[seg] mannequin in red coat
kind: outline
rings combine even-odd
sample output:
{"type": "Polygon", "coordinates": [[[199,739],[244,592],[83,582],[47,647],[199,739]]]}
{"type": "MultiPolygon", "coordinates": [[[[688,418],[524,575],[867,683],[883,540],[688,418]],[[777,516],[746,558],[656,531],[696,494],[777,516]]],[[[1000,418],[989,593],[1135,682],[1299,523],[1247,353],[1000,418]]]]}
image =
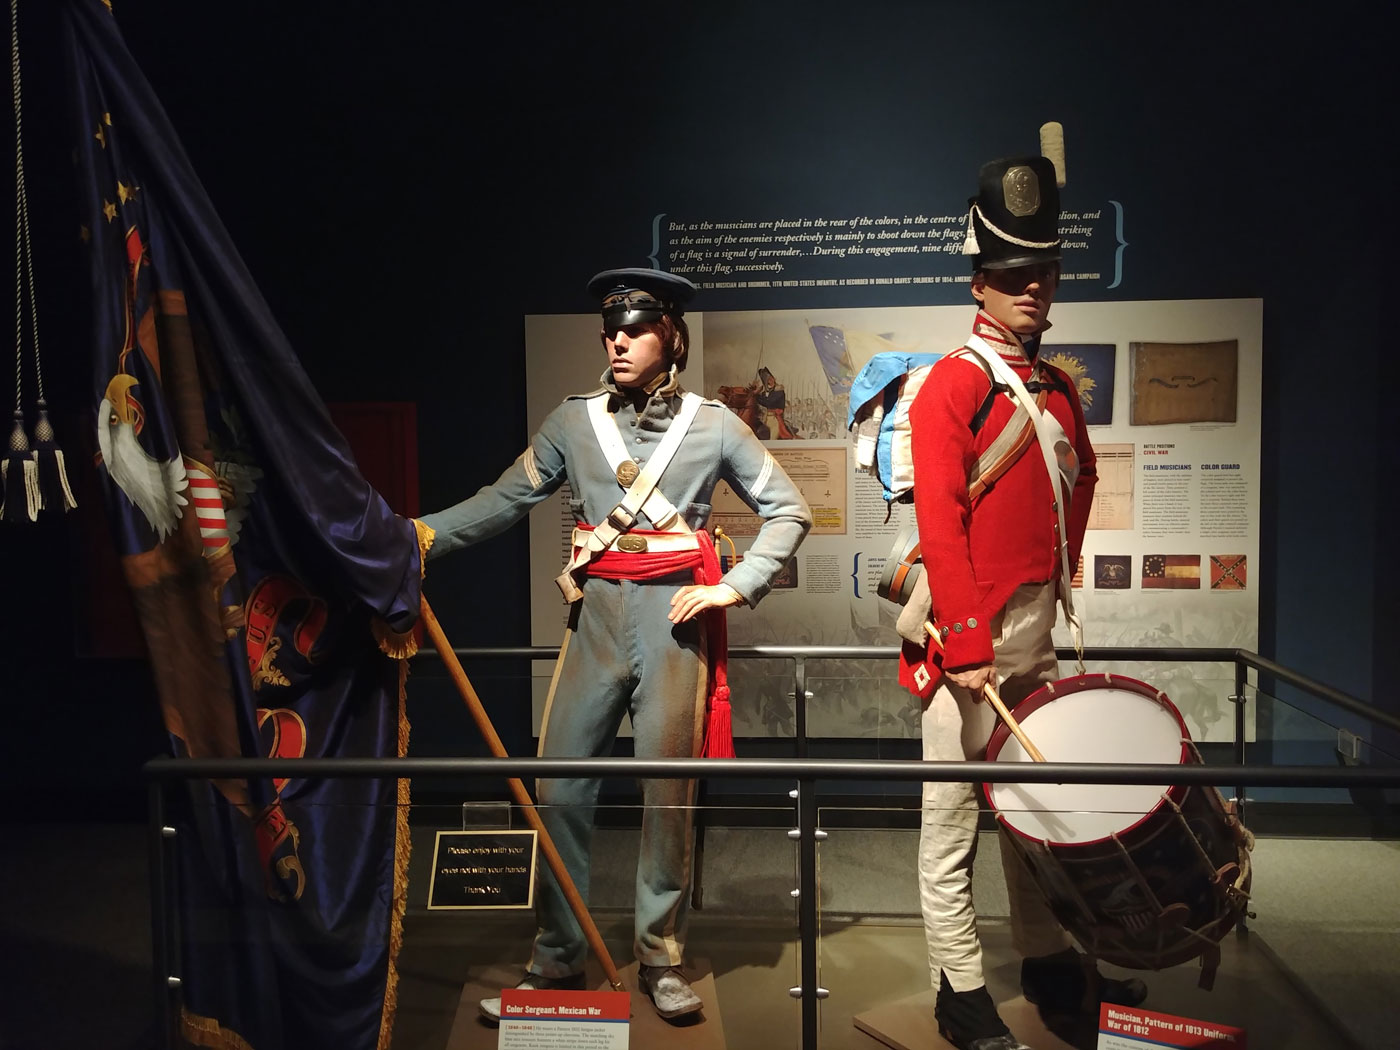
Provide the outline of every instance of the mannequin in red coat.
{"type": "MultiPolygon", "coordinates": [[[[981,691],[990,681],[1010,707],[1059,675],[1052,638],[1062,561],[1060,544],[1067,541],[1070,566],[1077,562],[1092,500],[1096,465],[1076,387],[1064,373],[1039,361],[1040,343],[1059,282],[1058,196],[1052,164],[1042,156],[998,160],[984,166],[969,216],[969,244],[976,255],[971,290],[979,306],[971,338],[1006,362],[1033,395],[1046,390],[1045,410],[1064,432],[1073,487],[1051,480],[1035,440],[987,490],[969,499],[968,467],[1004,430],[1016,407],[970,350],[954,351],[937,362],[910,409],[916,518],[938,643],[921,650],[906,644],[902,678],[921,699],[924,759],[940,761],[983,758],[996,716],[981,691]],[[1067,498],[1063,538],[1056,501],[1067,498]]],[[[961,1050],[1022,1050],[1003,1022],[985,986],[971,888],[979,812],[972,784],[928,783],[924,790],[918,877],[933,981],[939,988],[936,1015],[943,1036],[961,1050]]],[[[1076,953],[1016,855],[1003,847],[1014,947],[1023,958],[1022,987],[1050,1021],[1108,1001],[1131,1005],[1146,997],[1142,982],[1104,979],[1076,953]]]]}

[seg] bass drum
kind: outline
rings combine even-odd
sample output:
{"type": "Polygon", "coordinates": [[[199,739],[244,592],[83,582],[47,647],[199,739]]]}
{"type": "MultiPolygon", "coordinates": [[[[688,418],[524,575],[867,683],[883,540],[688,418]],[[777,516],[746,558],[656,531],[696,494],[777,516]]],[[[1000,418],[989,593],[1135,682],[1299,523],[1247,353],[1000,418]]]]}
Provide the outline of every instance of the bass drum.
{"type": "MultiPolygon", "coordinates": [[[[1117,965],[1137,969],[1158,969],[1203,956],[1202,985],[1210,986],[1219,957],[1218,942],[1246,911],[1251,878],[1249,852],[1253,841],[1214,787],[1195,785],[1166,786],[986,783],[983,789],[1016,852],[1022,857],[1059,921],[1090,954],[1117,965]]],[[[1175,764],[1202,762],[1178,711],[1165,695],[1137,679],[1091,673],[1048,684],[1017,705],[1013,713],[1028,737],[1049,761],[1175,764]]],[[[993,732],[986,757],[993,762],[1031,761],[1003,723],[993,732]]]]}

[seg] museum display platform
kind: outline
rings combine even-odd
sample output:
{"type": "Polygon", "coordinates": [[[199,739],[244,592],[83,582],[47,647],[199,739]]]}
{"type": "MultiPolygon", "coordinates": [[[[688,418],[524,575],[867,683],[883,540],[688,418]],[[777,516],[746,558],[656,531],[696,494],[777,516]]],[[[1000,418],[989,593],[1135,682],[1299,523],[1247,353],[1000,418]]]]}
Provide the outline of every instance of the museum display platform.
{"type": "MultiPolygon", "coordinates": [[[[1252,1045],[1277,1050],[1381,1047],[1400,987],[1400,906],[1387,900],[1384,886],[1400,876],[1400,844],[1392,842],[1267,839],[1256,844],[1255,919],[1248,932],[1226,934],[1214,990],[1199,989],[1200,966],[1194,962],[1153,973],[1104,966],[1109,974],[1142,976],[1151,990],[1145,1009],[1246,1028],[1252,1045]],[[1343,872],[1372,872],[1365,880],[1343,872]]],[[[917,832],[836,828],[820,846],[819,982],[830,993],[820,1004],[819,1047],[843,1050],[944,1046],[932,1022],[932,994],[913,868],[917,832]]],[[[704,908],[692,914],[687,959],[705,959],[719,1008],[724,1044],[732,1048],[797,1047],[800,1029],[798,1004],[788,992],[800,982],[800,951],[793,903],[794,849],[783,830],[717,827],[708,829],[704,908]]],[[[447,1047],[465,1021],[475,1026],[475,1002],[464,1001],[487,973],[514,981],[523,970],[535,928],[529,912],[444,913],[415,906],[406,917],[395,1047],[447,1047]]],[[[974,879],[988,983],[1006,1022],[1035,1050],[1093,1049],[1098,1034],[1093,1023],[1062,1038],[1046,1031],[1035,1010],[1019,995],[1019,962],[1011,948],[1005,891],[994,836],[984,832],[974,879]]],[[[593,913],[620,970],[631,961],[631,888],[637,835],[630,829],[601,828],[594,843],[593,913]]],[[[415,865],[428,863],[431,845],[416,852],[415,865]]],[[[669,1040],[635,1047],[691,1044],[669,1040]]]]}
{"type": "MultiPolygon", "coordinates": [[[[706,959],[688,960],[687,979],[705,1005],[700,1013],[671,1023],[660,1017],[644,994],[638,991],[637,964],[617,962],[618,975],[630,995],[629,1039],[632,1047],[663,1046],[677,1050],[726,1050],[725,1029],[713,973],[706,959]]],[[[480,1016],[478,1004],[483,997],[499,995],[502,988],[513,986],[521,977],[522,967],[499,964],[473,969],[471,978],[464,984],[445,1050],[495,1050],[498,1044],[499,1027],[480,1016]]],[[[609,991],[609,983],[595,960],[589,960],[587,989],[609,991]]]]}

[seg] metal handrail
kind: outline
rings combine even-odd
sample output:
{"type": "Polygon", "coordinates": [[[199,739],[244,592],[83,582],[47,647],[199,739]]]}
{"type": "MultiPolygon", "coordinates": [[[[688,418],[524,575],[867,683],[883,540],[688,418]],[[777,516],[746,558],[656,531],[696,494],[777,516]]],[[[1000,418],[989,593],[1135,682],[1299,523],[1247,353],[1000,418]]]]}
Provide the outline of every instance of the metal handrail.
{"type": "Polygon", "coordinates": [[[1381,725],[1400,732],[1400,717],[1353,696],[1298,673],[1252,651],[1242,649],[1236,651],[1236,660],[1279,681],[1303,690],[1322,700],[1381,725]]]}
{"type": "MultiPolygon", "coordinates": [[[[1241,664],[1308,693],[1343,710],[1400,732],[1400,716],[1297,672],[1255,652],[1244,648],[1087,646],[1082,655],[1086,662],[1204,662],[1241,664]]],[[[733,646],[728,650],[729,658],[750,659],[894,659],[900,654],[896,646],[814,646],[762,645],[758,646],[733,646]]],[[[501,647],[453,648],[460,659],[492,659],[521,658],[554,660],[560,651],[558,646],[509,646],[501,647]]],[[[1076,655],[1070,647],[1056,647],[1057,658],[1067,661],[1076,655]]],[[[418,659],[439,659],[433,650],[420,650],[418,659]]]]}
{"type": "Polygon", "coordinates": [[[1180,764],[944,762],[901,760],[766,758],[703,759],[695,758],[642,759],[622,756],[597,758],[543,758],[523,757],[501,758],[288,758],[226,759],[155,758],[144,765],[143,774],[154,781],[248,777],[288,777],[303,780],[328,778],[501,777],[589,778],[614,776],[659,779],[747,777],[770,779],[852,780],[1014,783],[1155,784],[1217,785],[1224,779],[1241,780],[1250,785],[1277,787],[1400,787],[1400,767],[1295,766],[1291,767],[1180,764]]]}

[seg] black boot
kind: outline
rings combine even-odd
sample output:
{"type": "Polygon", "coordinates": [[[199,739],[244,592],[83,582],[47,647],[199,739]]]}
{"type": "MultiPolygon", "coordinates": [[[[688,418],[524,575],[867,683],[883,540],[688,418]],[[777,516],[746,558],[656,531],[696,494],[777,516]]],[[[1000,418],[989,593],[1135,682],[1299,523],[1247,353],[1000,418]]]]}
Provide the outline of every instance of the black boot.
{"type": "Polygon", "coordinates": [[[1085,1013],[1097,1014],[1100,1003],[1132,1007],[1146,1000],[1147,990],[1144,982],[1135,978],[1123,980],[1105,977],[1089,966],[1087,957],[1070,948],[1052,955],[1023,959],[1021,974],[1022,991],[1028,1001],[1037,1006],[1045,1019],[1085,1013]]]}
{"type": "Polygon", "coordinates": [[[994,1003],[985,986],[966,992],[953,991],[946,974],[942,974],[935,1009],[935,1016],[941,1036],[960,1050],[1032,1050],[1013,1036],[998,1014],[994,1003]]]}

